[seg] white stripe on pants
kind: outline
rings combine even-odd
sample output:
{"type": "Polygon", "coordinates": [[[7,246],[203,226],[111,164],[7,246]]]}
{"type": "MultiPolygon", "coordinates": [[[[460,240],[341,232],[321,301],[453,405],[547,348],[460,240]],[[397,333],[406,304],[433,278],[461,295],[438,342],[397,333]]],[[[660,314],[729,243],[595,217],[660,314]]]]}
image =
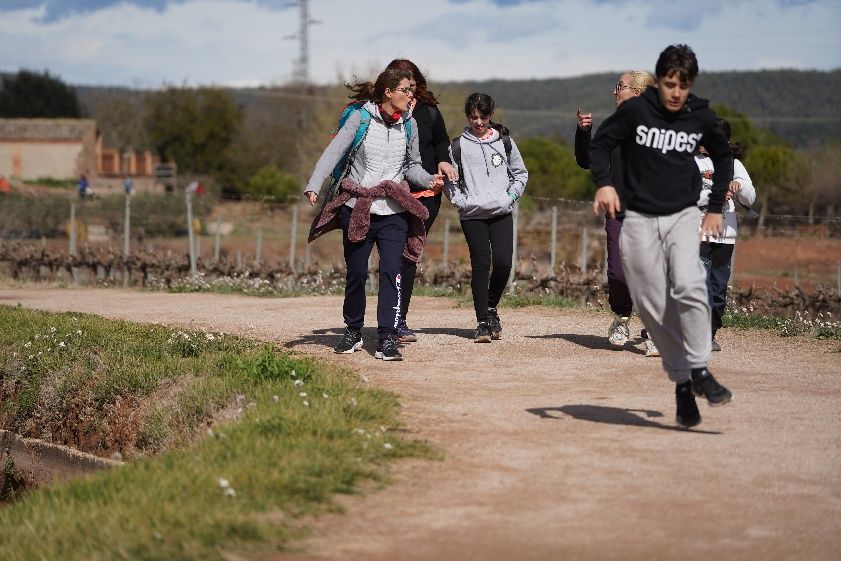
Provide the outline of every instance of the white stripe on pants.
{"type": "Polygon", "coordinates": [[[655,345],[661,353],[663,367],[673,382],[682,383],[689,380],[690,369],[708,366],[711,350],[710,311],[707,292],[705,271],[699,256],[699,237],[700,210],[694,206],[670,215],[659,216],[627,211],[620,237],[620,244],[623,267],[634,304],[655,345]]]}

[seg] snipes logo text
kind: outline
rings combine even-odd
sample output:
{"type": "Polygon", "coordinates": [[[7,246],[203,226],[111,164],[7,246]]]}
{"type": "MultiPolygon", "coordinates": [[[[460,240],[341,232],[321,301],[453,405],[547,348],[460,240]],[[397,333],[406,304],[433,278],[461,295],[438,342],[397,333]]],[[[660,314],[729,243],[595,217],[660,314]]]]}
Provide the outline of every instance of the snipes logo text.
{"type": "Polygon", "coordinates": [[[639,125],[636,130],[636,142],[641,145],[661,150],[664,154],[670,150],[685,151],[690,153],[694,152],[698,142],[703,135],[699,133],[688,134],[684,132],[665,129],[650,128],[644,125],[639,125]]]}

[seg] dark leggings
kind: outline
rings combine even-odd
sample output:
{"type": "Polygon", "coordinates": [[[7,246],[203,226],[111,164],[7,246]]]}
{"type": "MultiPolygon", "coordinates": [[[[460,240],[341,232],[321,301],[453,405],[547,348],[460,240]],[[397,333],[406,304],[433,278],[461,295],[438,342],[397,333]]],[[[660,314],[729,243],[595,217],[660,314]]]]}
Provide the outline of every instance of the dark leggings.
{"type": "MultiPolygon", "coordinates": [[[[402,315],[404,321],[407,316],[413,291],[413,287],[417,271],[417,264],[409,260],[404,257],[401,269],[401,279],[403,288],[402,315]]],[[[422,197],[418,199],[429,211],[429,216],[424,223],[427,236],[439,212],[441,203],[441,194],[431,197],[422,197]]]]}
{"type": "Polygon", "coordinates": [[[605,229],[607,237],[608,291],[608,298],[609,306],[612,312],[623,317],[631,317],[633,305],[622,266],[619,241],[622,224],[621,219],[613,219],[607,216],[605,223],[605,229]]]}
{"type": "Polygon", "coordinates": [[[482,322],[487,321],[488,308],[497,306],[505,289],[512,266],[513,240],[513,219],[511,213],[487,219],[462,220],[461,225],[469,248],[472,270],[471,287],[477,321],[482,322]]]}

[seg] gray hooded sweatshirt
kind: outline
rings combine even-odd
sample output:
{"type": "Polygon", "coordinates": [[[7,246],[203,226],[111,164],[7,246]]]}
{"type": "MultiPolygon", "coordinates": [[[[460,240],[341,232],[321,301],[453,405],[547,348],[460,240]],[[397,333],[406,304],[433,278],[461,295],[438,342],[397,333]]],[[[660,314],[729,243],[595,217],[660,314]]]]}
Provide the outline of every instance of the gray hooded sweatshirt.
{"type": "MultiPolygon", "coordinates": [[[[451,203],[458,209],[460,220],[485,219],[512,213],[514,202],[522,196],[528,179],[528,173],[521,155],[513,139],[510,160],[506,156],[504,144],[498,131],[494,130],[492,136],[485,140],[477,139],[467,126],[460,137],[461,159],[461,168],[459,172],[464,180],[455,184],[445,181],[445,192],[451,203]]],[[[450,148],[450,158],[455,163],[452,153],[450,148]]]]}
{"type": "MultiPolygon", "coordinates": [[[[416,123],[408,111],[393,126],[387,126],[380,115],[377,105],[369,101],[364,104],[364,108],[372,115],[365,137],[358,149],[347,176],[360,185],[366,187],[372,187],[384,180],[403,181],[404,177],[419,185],[427,185],[432,176],[423,169],[420,157],[416,123]],[[411,143],[407,152],[405,124],[406,120],[411,120],[411,143]]],[[[319,193],[323,182],[330,174],[342,157],[350,148],[360,124],[360,112],[356,111],[348,119],[327,147],[317,163],[311,177],[303,191],[319,193]]],[[[382,215],[396,214],[406,210],[391,198],[375,198],[371,208],[371,214],[382,215]]],[[[356,198],[351,198],[345,205],[351,207],[355,206],[356,198]]]]}

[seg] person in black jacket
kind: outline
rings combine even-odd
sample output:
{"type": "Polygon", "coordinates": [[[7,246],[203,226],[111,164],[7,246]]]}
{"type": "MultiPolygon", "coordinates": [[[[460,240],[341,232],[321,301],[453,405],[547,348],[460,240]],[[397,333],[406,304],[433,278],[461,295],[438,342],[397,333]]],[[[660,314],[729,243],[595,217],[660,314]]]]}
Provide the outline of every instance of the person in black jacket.
{"type": "MultiPolygon", "coordinates": [[[[605,214],[605,225],[607,248],[608,304],[615,316],[608,330],[608,342],[615,346],[623,347],[630,337],[630,328],[629,323],[633,308],[632,300],[622,267],[619,240],[624,212],[620,211],[613,217],[605,214]]],[[[654,79],[648,72],[636,70],[623,73],[614,87],[613,94],[617,107],[627,100],[642,94],[646,87],[654,84],[654,79]]],[[[580,108],[577,112],[578,123],[575,135],[575,155],[577,164],[584,169],[589,169],[589,154],[592,126],[592,115],[588,113],[582,114],[580,108]]],[[[611,153],[610,164],[613,184],[622,199],[623,185],[620,147],[616,147],[611,153]]],[[[659,356],[659,353],[650,338],[645,337],[646,356],[659,356]]],[[[643,329],[644,337],[648,333],[643,329]]]]}
{"type": "Polygon", "coordinates": [[[707,101],[689,93],[699,70],[695,53],[687,45],[671,45],[660,54],[656,67],[656,88],[648,87],[642,95],[624,102],[601,126],[592,140],[589,161],[592,175],[598,188],[593,203],[594,214],[606,212],[612,217],[624,207],[626,213],[620,238],[622,263],[634,304],[662,356],[663,369],[676,384],[677,424],[688,428],[702,421],[693,395],[704,396],[710,405],[721,405],[731,401],[732,393],[716,381],[707,368],[711,352],[710,317],[705,271],[699,257],[699,221],[702,235],[718,235],[723,227],[721,212],[733,170],[733,160],[727,140],[716,125],[716,118],[707,101]],[[699,192],[693,153],[701,143],[707,149],[715,167],[707,214],[701,219],[697,203],[699,192]],[[613,185],[610,169],[610,154],[616,146],[621,147],[624,187],[622,200],[613,185]]]}
{"type": "MultiPolygon", "coordinates": [[[[431,174],[443,174],[451,181],[458,181],[458,174],[450,160],[448,151],[450,143],[443,117],[437,107],[438,103],[434,94],[427,89],[427,82],[420,70],[414,63],[406,59],[394,59],[387,67],[409,71],[413,77],[410,85],[414,90],[414,102],[412,114],[417,124],[421,161],[424,169],[431,174]]],[[[417,341],[417,334],[407,326],[407,319],[418,264],[408,259],[404,259],[401,273],[403,290],[401,317],[397,330],[398,340],[403,343],[417,341]]],[[[410,182],[410,188],[413,194],[429,211],[429,216],[425,223],[426,233],[428,234],[439,212],[441,203],[441,188],[431,189],[425,186],[419,186],[410,182]]]]}

